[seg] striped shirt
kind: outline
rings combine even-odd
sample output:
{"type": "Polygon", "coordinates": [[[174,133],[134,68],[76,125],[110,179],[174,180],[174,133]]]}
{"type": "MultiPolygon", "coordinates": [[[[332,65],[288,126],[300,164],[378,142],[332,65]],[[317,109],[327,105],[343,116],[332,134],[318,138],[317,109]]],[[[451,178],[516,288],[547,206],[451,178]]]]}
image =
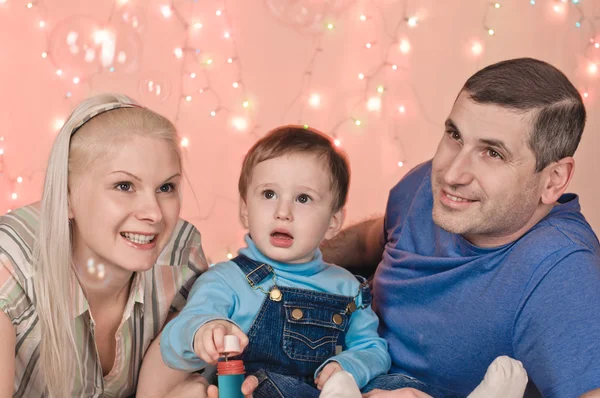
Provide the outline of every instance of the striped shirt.
{"type": "MultiPolygon", "coordinates": [[[[170,311],[181,310],[186,302],[189,290],[197,276],[208,268],[201,246],[200,234],[196,228],[187,222],[180,219],[169,243],[160,255],[154,267],[146,272],[134,274],[130,292],[122,320],[116,335],[116,353],[114,365],[110,373],[104,376],[94,340],[94,324],[86,298],[75,277],[73,288],[74,296],[72,300],[77,349],[83,366],[83,378],[77,371],[72,388],[72,397],[125,397],[135,394],[138,376],[144,354],[152,341],[161,330],[170,311]]],[[[38,364],[41,332],[34,302],[35,295],[33,281],[32,248],[39,222],[39,210],[33,206],[27,206],[0,217],[0,309],[6,313],[14,326],[16,335],[14,397],[40,397],[44,395],[41,386],[43,371],[38,364]]]]}

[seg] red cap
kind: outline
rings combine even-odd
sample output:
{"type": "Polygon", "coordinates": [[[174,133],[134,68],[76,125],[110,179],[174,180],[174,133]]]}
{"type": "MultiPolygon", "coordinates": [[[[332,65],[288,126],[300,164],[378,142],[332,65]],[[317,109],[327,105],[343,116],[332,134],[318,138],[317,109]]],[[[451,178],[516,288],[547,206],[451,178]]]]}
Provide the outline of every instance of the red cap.
{"type": "Polygon", "coordinates": [[[242,360],[232,360],[228,361],[221,361],[217,363],[217,371],[218,375],[224,375],[245,374],[245,369],[244,364],[242,360]]]}

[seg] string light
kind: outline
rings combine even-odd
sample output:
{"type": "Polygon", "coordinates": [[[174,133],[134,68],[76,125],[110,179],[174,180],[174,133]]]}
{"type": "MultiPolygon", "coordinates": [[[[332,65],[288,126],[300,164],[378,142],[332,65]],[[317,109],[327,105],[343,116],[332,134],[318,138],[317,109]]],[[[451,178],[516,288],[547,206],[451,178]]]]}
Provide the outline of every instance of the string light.
{"type": "Polygon", "coordinates": [[[174,53],[176,57],[176,58],[181,59],[183,56],[183,50],[180,48],[176,48],[174,49],[174,53]]]}
{"type": "Polygon", "coordinates": [[[30,9],[33,7],[33,3],[29,2],[28,4],[27,2],[27,8],[30,9]]]}
{"type": "Polygon", "coordinates": [[[596,74],[598,70],[598,68],[597,64],[593,63],[590,63],[588,67],[588,70],[590,74],[596,74]]]}
{"type": "Polygon", "coordinates": [[[363,73],[359,73],[358,76],[359,79],[362,80],[366,77],[364,75],[363,73]]]}
{"type": "Polygon", "coordinates": [[[164,18],[170,18],[172,14],[172,10],[170,6],[166,5],[164,6],[162,6],[160,10],[164,18]]]}
{"type": "Polygon", "coordinates": [[[327,25],[327,29],[332,30],[334,29],[334,25],[332,23],[328,23],[327,25]]]}
{"type": "Polygon", "coordinates": [[[399,112],[404,114],[406,110],[404,105],[400,105],[402,106],[399,106],[398,111],[399,109],[399,112]]]}
{"type": "Polygon", "coordinates": [[[478,55],[481,54],[482,50],[482,45],[478,42],[477,42],[472,45],[471,50],[474,55],[478,55]]]}
{"type": "Polygon", "coordinates": [[[488,34],[491,36],[493,36],[495,33],[494,29],[488,29],[488,34]]]}
{"type": "Polygon", "coordinates": [[[381,98],[379,97],[371,97],[368,102],[367,105],[367,109],[370,111],[376,111],[380,110],[381,106],[381,98]]]}
{"type": "Polygon", "coordinates": [[[242,117],[234,117],[232,121],[233,126],[238,130],[241,131],[246,130],[248,126],[248,123],[246,119],[242,117]]]}
{"type": "Polygon", "coordinates": [[[221,16],[222,14],[222,10],[218,9],[218,11],[217,9],[215,13],[216,15],[217,16],[221,16]]]}
{"type": "Polygon", "coordinates": [[[400,161],[397,163],[398,167],[403,167],[404,163],[401,161],[400,161]]]}
{"type": "Polygon", "coordinates": [[[412,28],[412,27],[416,27],[418,20],[416,17],[409,17],[407,21],[408,26],[412,28]]]}
{"type": "Polygon", "coordinates": [[[48,54],[45,52],[42,53],[42,58],[45,58],[43,59],[47,58],[48,54]]]}
{"type": "Polygon", "coordinates": [[[73,79],[73,83],[75,84],[79,84],[80,80],[80,78],[78,77],[74,77],[73,79]]]}
{"type": "Polygon", "coordinates": [[[379,93],[383,93],[384,91],[384,87],[381,85],[380,84],[377,88],[377,92],[379,93]]]}
{"type": "Polygon", "coordinates": [[[17,180],[16,180],[19,184],[23,182],[23,178],[21,176],[17,177],[17,180]]]}
{"type": "Polygon", "coordinates": [[[310,105],[314,107],[318,107],[320,104],[320,96],[317,94],[312,94],[310,97],[309,101],[310,105]]]}
{"type": "Polygon", "coordinates": [[[360,18],[361,21],[366,21],[367,17],[365,15],[361,15],[360,18]]]}
{"type": "Polygon", "coordinates": [[[187,137],[183,137],[180,143],[180,145],[183,147],[188,147],[189,145],[189,139],[187,137]]]}
{"type": "Polygon", "coordinates": [[[233,88],[237,88],[239,87],[239,83],[237,82],[233,82],[232,86],[233,88]]]}
{"type": "Polygon", "coordinates": [[[44,22],[43,20],[39,22],[39,26],[40,28],[44,28],[46,25],[45,20],[44,22]]]}
{"type": "Polygon", "coordinates": [[[402,40],[401,40],[399,48],[402,53],[407,54],[410,50],[410,44],[408,40],[404,39],[402,40]]]}
{"type": "Polygon", "coordinates": [[[186,101],[188,102],[192,101],[192,97],[191,95],[187,95],[185,98],[186,101]]]}
{"type": "Polygon", "coordinates": [[[12,197],[13,200],[16,200],[18,197],[17,193],[12,193],[11,197],[12,197]]]}

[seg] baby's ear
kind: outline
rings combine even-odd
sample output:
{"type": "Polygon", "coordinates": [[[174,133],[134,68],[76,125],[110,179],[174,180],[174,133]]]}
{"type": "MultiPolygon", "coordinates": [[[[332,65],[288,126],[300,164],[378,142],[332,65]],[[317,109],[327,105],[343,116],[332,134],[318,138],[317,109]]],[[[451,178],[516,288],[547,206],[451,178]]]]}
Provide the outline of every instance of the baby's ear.
{"type": "Polygon", "coordinates": [[[245,229],[249,229],[248,216],[248,210],[247,205],[244,198],[240,196],[239,203],[239,217],[242,224],[245,229]]]}
{"type": "Polygon", "coordinates": [[[334,213],[331,217],[329,227],[326,233],[324,238],[327,240],[332,239],[341,229],[343,225],[346,215],[346,209],[344,206],[343,208],[334,213]]]}

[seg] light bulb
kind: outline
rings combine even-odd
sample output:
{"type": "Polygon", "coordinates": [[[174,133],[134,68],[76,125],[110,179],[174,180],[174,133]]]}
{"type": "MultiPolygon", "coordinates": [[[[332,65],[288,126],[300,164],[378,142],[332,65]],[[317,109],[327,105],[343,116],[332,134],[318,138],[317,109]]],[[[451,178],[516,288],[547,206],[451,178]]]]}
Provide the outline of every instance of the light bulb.
{"type": "Polygon", "coordinates": [[[365,76],[364,75],[363,73],[359,73],[358,76],[359,79],[362,80],[363,80],[365,76]]]}
{"type": "Polygon", "coordinates": [[[179,59],[183,57],[183,50],[180,48],[175,48],[174,51],[175,56],[179,59]]]}
{"type": "Polygon", "coordinates": [[[22,183],[23,179],[20,175],[19,177],[18,175],[17,180],[18,183],[22,183]]]}
{"type": "Polygon", "coordinates": [[[319,94],[315,94],[317,93],[311,95],[309,101],[310,105],[314,107],[318,107],[320,104],[320,98],[319,94]]]}
{"type": "Polygon", "coordinates": [[[376,111],[380,110],[381,106],[381,101],[380,97],[372,97],[368,100],[367,105],[367,109],[370,111],[376,111]]]}
{"type": "Polygon", "coordinates": [[[233,82],[233,85],[232,83],[233,88],[238,88],[239,86],[238,82],[233,82]]]}
{"type": "Polygon", "coordinates": [[[409,52],[410,50],[410,44],[408,40],[404,39],[403,39],[400,44],[399,48],[401,52],[405,54],[409,52]]]}
{"type": "Polygon", "coordinates": [[[185,138],[182,138],[180,145],[183,147],[188,147],[189,145],[189,139],[187,137],[183,137],[185,138]]]}
{"type": "Polygon", "coordinates": [[[404,163],[401,161],[398,162],[398,167],[403,167],[404,163]]]}
{"type": "Polygon", "coordinates": [[[191,95],[187,95],[185,98],[187,102],[190,102],[192,100],[192,96],[191,95]]]}
{"type": "Polygon", "coordinates": [[[410,17],[407,22],[410,27],[415,27],[417,25],[418,19],[415,17],[410,17]]]}
{"type": "Polygon", "coordinates": [[[334,141],[334,145],[338,147],[341,145],[341,141],[340,140],[336,138],[334,141]]]}
{"type": "Polygon", "coordinates": [[[367,17],[365,15],[361,15],[360,18],[361,21],[366,21],[367,17]]]}
{"type": "Polygon", "coordinates": [[[161,12],[164,18],[168,18],[172,15],[172,11],[170,7],[167,5],[161,7],[161,12]]]}

